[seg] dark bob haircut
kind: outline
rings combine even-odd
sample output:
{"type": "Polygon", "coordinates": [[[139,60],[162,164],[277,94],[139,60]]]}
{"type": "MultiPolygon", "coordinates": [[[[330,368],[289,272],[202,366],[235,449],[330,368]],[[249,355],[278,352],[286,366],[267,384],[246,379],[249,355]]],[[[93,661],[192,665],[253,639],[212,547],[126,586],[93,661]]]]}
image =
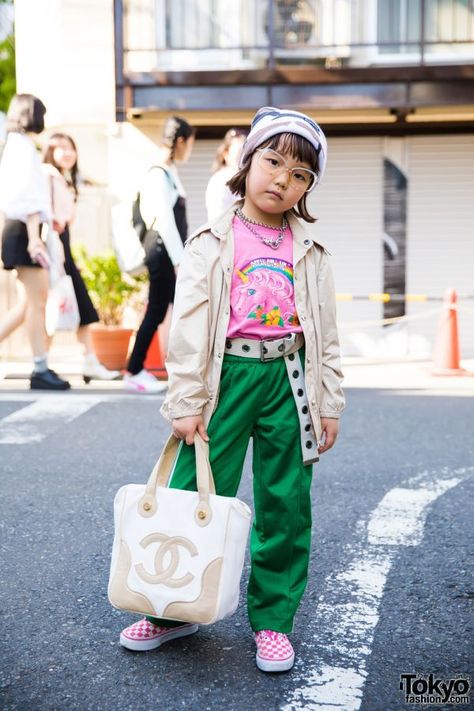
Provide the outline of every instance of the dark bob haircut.
{"type": "Polygon", "coordinates": [[[11,100],[6,119],[6,132],[12,132],[25,133],[30,132],[38,134],[44,130],[44,116],[46,112],[46,108],[41,100],[35,96],[30,94],[16,94],[11,100]]]}
{"type": "MultiPolygon", "coordinates": [[[[264,148],[268,147],[276,151],[289,154],[295,159],[310,166],[319,175],[319,163],[317,154],[313,147],[305,138],[293,133],[282,133],[274,136],[263,142],[257,148],[264,148]]],[[[246,193],[246,181],[255,150],[246,160],[243,167],[226,183],[232,193],[244,197],[246,193]]],[[[306,205],[307,193],[304,193],[301,197],[296,206],[289,211],[307,222],[312,223],[316,221],[316,218],[312,217],[308,211],[306,205]]]]}

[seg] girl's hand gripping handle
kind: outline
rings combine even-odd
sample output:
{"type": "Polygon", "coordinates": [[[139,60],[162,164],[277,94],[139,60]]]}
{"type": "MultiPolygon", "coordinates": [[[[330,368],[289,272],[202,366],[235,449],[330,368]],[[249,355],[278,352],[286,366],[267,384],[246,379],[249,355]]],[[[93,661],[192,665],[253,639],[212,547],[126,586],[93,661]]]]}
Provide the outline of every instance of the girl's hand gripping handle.
{"type": "Polygon", "coordinates": [[[196,430],[203,440],[207,442],[209,441],[209,437],[205,428],[203,418],[200,414],[195,416],[190,416],[174,419],[172,422],[173,433],[177,438],[185,441],[187,445],[192,445],[194,442],[194,438],[196,430]]]}

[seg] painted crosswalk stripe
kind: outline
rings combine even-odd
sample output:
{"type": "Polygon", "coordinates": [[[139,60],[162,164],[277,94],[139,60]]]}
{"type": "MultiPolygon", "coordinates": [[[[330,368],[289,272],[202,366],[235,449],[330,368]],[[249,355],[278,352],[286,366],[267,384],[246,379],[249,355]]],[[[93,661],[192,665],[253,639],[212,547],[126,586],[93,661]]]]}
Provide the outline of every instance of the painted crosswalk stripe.
{"type": "Polygon", "coordinates": [[[308,666],[303,660],[295,667],[294,680],[301,685],[292,691],[281,711],[358,711],[361,705],[375,629],[379,619],[379,609],[387,577],[398,552],[398,546],[415,546],[421,543],[428,509],[434,500],[474,473],[474,467],[466,467],[450,471],[446,469],[422,473],[387,493],[369,517],[368,522],[362,521],[357,524],[357,543],[346,549],[350,560],[345,569],[326,578],[312,621],[315,631],[315,640],[304,647],[301,654],[318,660],[308,666]]]}
{"type": "Polygon", "coordinates": [[[97,398],[89,397],[69,397],[47,396],[14,412],[0,421],[0,444],[25,444],[42,441],[59,427],[70,422],[86,412],[98,402],[97,398]]]}

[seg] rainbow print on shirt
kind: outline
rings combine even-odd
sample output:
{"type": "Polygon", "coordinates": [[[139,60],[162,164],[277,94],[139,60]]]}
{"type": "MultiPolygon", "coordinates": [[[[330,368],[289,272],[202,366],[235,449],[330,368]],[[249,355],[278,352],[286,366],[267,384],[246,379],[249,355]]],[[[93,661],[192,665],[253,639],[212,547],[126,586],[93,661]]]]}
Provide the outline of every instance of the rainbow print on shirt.
{"type": "Polygon", "coordinates": [[[261,257],[251,261],[242,269],[235,272],[242,284],[237,287],[237,297],[234,304],[234,309],[240,316],[257,320],[261,325],[284,328],[289,325],[295,326],[299,325],[294,305],[293,264],[280,259],[269,257],[261,257]]]}

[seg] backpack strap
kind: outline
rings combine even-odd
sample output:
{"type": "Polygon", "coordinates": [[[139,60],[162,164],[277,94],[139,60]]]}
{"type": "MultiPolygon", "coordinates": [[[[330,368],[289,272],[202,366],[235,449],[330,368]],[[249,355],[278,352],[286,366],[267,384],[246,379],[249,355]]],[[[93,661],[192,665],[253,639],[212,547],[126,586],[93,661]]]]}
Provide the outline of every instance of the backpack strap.
{"type": "MultiPolygon", "coordinates": [[[[143,241],[145,235],[148,230],[152,230],[156,221],[156,217],[153,221],[152,224],[148,227],[145,222],[141,213],[140,203],[141,201],[141,191],[138,191],[132,205],[132,224],[139,237],[140,241],[143,241]]],[[[173,179],[169,172],[161,165],[150,166],[147,172],[147,174],[153,170],[158,169],[162,170],[170,181],[173,187],[177,190],[177,188],[173,179]]]]}
{"type": "MultiPolygon", "coordinates": [[[[165,174],[171,183],[172,187],[178,192],[178,189],[174,180],[172,176],[168,170],[164,166],[160,165],[153,165],[148,169],[148,173],[156,169],[162,170],[165,174]]],[[[153,230],[156,220],[156,216],[149,228],[148,227],[145,229],[153,230]]],[[[137,196],[137,201],[138,209],[140,209],[139,204],[140,206],[140,192],[137,196]]],[[[143,223],[145,224],[142,217],[141,218],[143,223]]],[[[141,217],[141,211],[140,214],[141,217]]]]}
{"type": "Polygon", "coordinates": [[[164,166],[160,165],[154,165],[149,168],[148,172],[151,172],[152,170],[159,169],[163,170],[163,171],[167,177],[170,181],[173,187],[177,190],[177,187],[172,175],[171,174],[164,166]]]}

